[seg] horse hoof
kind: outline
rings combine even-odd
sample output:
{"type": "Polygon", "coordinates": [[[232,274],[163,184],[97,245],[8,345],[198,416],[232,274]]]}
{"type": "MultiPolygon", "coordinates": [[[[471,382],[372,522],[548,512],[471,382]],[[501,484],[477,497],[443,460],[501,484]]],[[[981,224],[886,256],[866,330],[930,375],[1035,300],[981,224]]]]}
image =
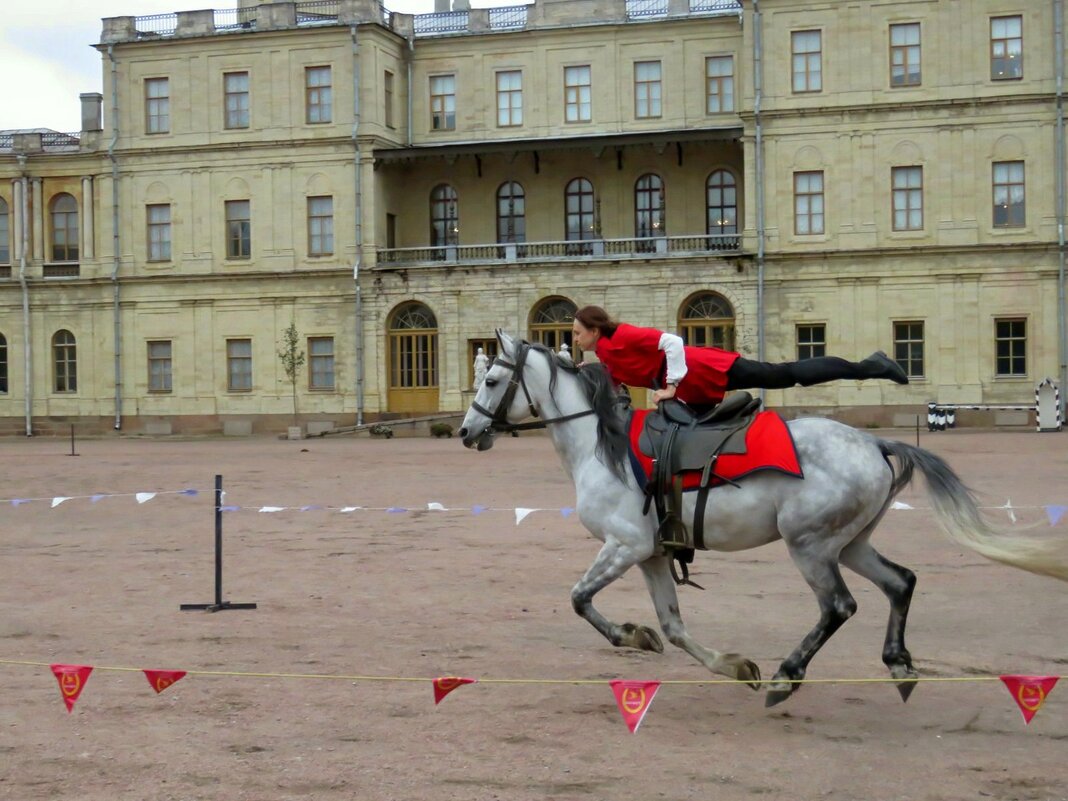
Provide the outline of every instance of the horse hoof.
{"type": "Polygon", "coordinates": [[[737,676],[739,680],[745,681],[750,688],[755,691],[759,690],[762,686],[761,677],[761,673],[758,665],[748,659],[744,659],[738,667],[737,676]]]}
{"type": "Polygon", "coordinates": [[[664,651],[663,643],[657,632],[646,626],[639,626],[636,633],[636,638],[638,642],[637,647],[642,650],[655,652],[661,655],[664,651]]]}
{"type": "Polygon", "coordinates": [[[771,686],[767,692],[765,702],[765,707],[768,708],[772,707],[787,700],[795,691],[796,685],[790,684],[786,685],[778,684],[771,686]]]}

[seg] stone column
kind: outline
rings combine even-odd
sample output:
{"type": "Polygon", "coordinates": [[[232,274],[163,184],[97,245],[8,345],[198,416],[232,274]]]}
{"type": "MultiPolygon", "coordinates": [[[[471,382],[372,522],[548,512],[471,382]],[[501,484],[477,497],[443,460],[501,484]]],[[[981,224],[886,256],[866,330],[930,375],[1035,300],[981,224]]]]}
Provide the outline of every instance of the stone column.
{"type": "Polygon", "coordinates": [[[12,265],[17,264],[21,259],[25,243],[23,239],[22,208],[23,183],[21,179],[12,179],[12,205],[10,218],[11,222],[9,230],[12,245],[11,252],[12,265]]]}
{"type": "Polygon", "coordinates": [[[39,178],[32,178],[32,194],[31,198],[32,220],[32,251],[34,260],[44,260],[44,218],[43,195],[43,180],[39,178]]]}
{"type": "Polygon", "coordinates": [[[95,232],[94,215],[93,177],[89,176],[82,176],[81,250],[80,260],[84,261],[95,259],[94,244],[95,232]]]}

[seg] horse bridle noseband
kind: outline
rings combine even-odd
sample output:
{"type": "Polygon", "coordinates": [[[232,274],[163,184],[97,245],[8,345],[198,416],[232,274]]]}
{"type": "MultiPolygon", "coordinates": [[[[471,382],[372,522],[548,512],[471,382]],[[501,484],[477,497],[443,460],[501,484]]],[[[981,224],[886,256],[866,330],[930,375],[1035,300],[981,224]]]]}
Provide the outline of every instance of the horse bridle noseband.
{"type": "Polygon", "coordinates": [[[473,400],[470,407],[491,419],[491,430],[507,432],[545,428],[548,424],[562,422],[593,414],[593,408],[579,412],[554,418],[549,418],[529,423],[514,424],[507,421],[507,412],[512,403],[519,388],[523,390],[531,416],[540,417],[526,385],[523,370],[527,356],[531,349],[530,343],[523,340],[516,342],[515,363],[510,362],[498,355],[490,366],[501,366],[512,371],[512,377],[494,412],[473,400]]]}

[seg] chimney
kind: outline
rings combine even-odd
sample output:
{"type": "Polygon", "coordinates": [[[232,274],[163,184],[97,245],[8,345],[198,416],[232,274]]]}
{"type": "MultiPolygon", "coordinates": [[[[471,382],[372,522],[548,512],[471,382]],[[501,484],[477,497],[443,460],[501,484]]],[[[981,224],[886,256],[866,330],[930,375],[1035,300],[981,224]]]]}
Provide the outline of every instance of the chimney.
{"type": "Polygon", "coordinates": [[[80,93],[81,109],[81,132],[102,131],[102,104],[103,96],[99,93],[80,93]]]}
{"type": "Polygon", "coordinates": [[[449,12],[451,9],[450,4],[450,0],[434,0],[434,12],[437,13],[449,12]]]}

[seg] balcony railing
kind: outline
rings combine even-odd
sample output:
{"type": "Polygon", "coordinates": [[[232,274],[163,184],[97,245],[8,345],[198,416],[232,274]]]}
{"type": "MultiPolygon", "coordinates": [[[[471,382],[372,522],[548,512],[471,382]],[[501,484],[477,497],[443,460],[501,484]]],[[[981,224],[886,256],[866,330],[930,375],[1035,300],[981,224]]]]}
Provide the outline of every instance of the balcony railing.
{"type": "Polygon", "coordinates": [[[424,263],[481,263],[553,261],[601,258],[616,260],[676,256],[695,256],[711,254],[736,253],[740,250],[740,234],[711,234],[681,236],[614,239],[599,239],[468,245],[447,245],[406,248],[382,248],[378,250],[378,263],[384,265],[404,265],[424,263]]]}

